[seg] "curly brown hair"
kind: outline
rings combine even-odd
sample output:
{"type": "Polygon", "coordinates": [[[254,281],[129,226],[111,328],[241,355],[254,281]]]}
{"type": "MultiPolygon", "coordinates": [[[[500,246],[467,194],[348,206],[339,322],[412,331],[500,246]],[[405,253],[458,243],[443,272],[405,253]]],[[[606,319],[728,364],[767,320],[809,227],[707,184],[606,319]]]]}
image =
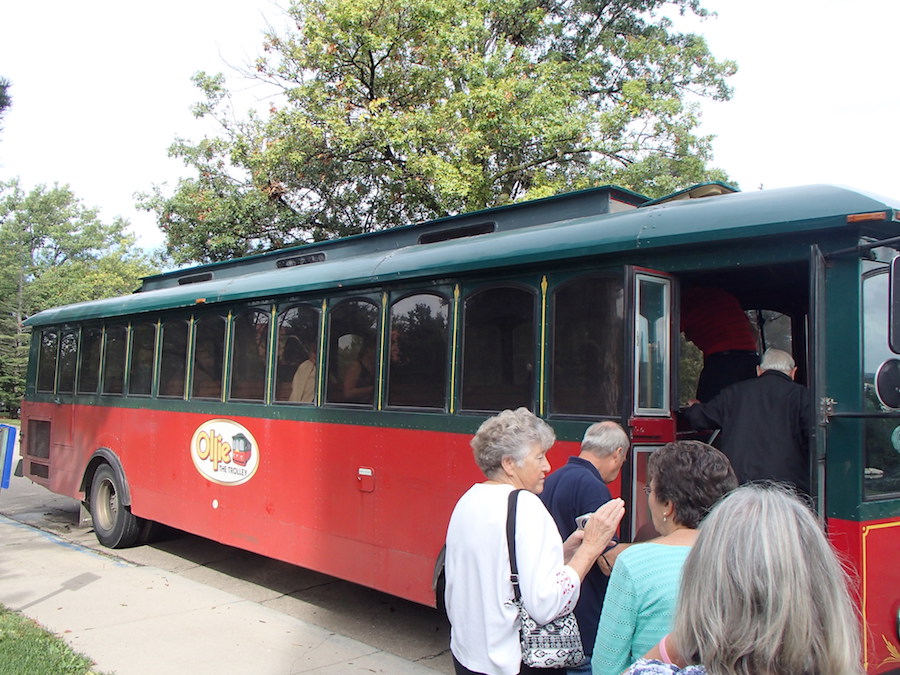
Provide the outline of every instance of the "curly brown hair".
{"type": "Polygon", "coordinates": [[[715,503],[723,496],[739,485],[729,460],[722,452],[704,442],[688,440],[668,443],[651,454],[648,460],[648,480],[653,482],[655,496],[659,502],[672,501],[675,511],[674,522],[689,528],[696,528],[715,503]]]}

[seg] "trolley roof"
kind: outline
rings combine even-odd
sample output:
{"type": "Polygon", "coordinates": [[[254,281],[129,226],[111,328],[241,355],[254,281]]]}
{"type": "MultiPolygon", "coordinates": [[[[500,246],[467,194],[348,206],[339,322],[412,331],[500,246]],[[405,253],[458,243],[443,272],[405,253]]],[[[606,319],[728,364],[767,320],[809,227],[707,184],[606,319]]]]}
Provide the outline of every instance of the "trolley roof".
{"type": "Polygon", "coordinates": [[[339,240],[149,277],[140,291],[130,295],[46,309],[24,322],[32,327],[254,299],[267,299],[329,289],[363,287],[424,278],[445,278],[482,270],[637,250],[645,250],[848,227],[848,216],[884,212],[879,222],[896,221],[900,203],[843,187],[818,185],[741,193],[722,185],[724,194],[694,199],[680,198],[695,188],[675,193],[677,200],[648,200],[620,188],[599,188],[401,228],[393,237],[368,236],[339,240]],[[582,208],[586,199],[596,202],[604,190],[609,208],[582,208]],[[508,214],[513,214],[512,225],[501,226],[508,214]],[[299,262],[283,264],[277,262],[294,258],[299,262]]]}

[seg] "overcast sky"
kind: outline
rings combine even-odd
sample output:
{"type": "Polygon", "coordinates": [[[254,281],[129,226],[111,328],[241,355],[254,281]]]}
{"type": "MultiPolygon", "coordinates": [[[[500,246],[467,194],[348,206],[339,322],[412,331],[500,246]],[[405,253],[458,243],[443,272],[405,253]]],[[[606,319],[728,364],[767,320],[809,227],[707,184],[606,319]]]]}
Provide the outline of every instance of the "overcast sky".
{"type": "MultiPolygon", "coordinates": [[[[18,176],[27,190],[38,184],[68,184],[85,205],[99,207],[105,220],[119,215],[130,221],[143,247],[157,247],[163,240],[151,214],[136,211],[134,194],[164,183],[173,186],[180,175],[190,175],[178,161],[167,158],[167,148],[177,136],[197,140],[209,129],[192,117],[190,107],[200,99],[189,78],[197,70],[233,74],[232,67],[250,64],[258,53],[266,23],[284,25],[283,0],[162,0],[146,4],[117,0],[33,0],[7,3],[0,11],[0,75],[12,82],[13,105],[6,114],[0,134],[0,181],[18,176]]],[[[719,15],[698,25],[716,57],[737,60],[740,72],[731,80],[735,91],[732,102],[704,105],[703,131],[716,135],[714,165],[725,169],[744,191],[823,182],[843,184],[900,199],[900,131],[900,89],[897,85],[900,56],[895,44],[900,18],[900,0],[706,0],[703,4],[719,15]]],[[[259,89],[235,79],[232,85],[252,101],[259,89]]]]}

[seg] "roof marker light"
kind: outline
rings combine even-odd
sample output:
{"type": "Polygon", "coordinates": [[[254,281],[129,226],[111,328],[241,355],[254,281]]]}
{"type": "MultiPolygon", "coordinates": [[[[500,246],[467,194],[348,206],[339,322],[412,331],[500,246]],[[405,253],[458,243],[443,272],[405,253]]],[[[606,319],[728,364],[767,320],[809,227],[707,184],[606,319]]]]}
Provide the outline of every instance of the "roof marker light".
{"type": "Polygon", "coordinates": [[[870,221],[880,221],[887,220],[887,211],[882,211],[878,212],[875,212],[847,215],[847,222],[850,223],[870,221]]]}

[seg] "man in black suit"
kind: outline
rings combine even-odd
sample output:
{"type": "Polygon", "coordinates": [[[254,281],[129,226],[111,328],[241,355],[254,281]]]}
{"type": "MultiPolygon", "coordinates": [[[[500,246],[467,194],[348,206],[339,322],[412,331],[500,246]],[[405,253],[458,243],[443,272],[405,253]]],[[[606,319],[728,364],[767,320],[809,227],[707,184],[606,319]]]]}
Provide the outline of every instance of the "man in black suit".
{"type": "Polygon", "coordinates": [[[720,449],[730,460],[740,482],[767,479],[790,483],[806,494],[810,492],[809,430],[811,413],[808,389],[794,381],[797,368],[791,355],[779,349],[770,349],[765,352],[755,378],[736,383],[724,389],[707,403],[696,403],[684,412],[693,429],[721,429],[720,449]]]}

